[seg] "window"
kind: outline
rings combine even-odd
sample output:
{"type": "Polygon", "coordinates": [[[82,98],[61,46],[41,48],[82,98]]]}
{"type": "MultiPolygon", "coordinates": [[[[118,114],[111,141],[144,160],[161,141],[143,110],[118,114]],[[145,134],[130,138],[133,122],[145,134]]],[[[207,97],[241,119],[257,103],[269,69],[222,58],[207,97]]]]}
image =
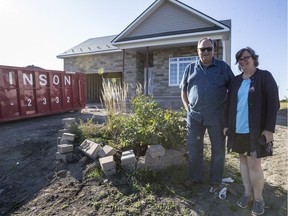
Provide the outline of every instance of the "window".
{"type": "Polygon", "coordinates": [[[189,57],[178,57],[170,58],[169,61],[169,86],[178,86],[180,83],[181,82],[184,71],[188,64],[189,64],[196,61],[199,58],[196,56],[193,56],[189,57]]]}

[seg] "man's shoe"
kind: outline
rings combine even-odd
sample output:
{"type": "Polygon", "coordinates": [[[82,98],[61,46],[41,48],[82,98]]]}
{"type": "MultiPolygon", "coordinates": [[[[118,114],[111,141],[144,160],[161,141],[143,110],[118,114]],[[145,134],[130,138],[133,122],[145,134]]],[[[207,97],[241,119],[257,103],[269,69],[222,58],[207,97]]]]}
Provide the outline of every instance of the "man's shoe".
{"type": "Polygon", "coordinates": [[[255,200],[253,204],[252,210],[252,214],[256,215],[260,215],[264,214],[265,211],[264,208],[265,205],[264,200],[255,200]]]}
{"type": "Polygon", "coordinates": [[[218,194],[218,192],[220,192],[223,187],[221,184],[217,184],[215,185],[211,185],[210,189],[209,190],[210,193],[214,194],[218,194]]]}
{"type": "Polygon", "coordinates": [[[187,179],[184,183],[185,187],[190,188],[188,187],[192,187],[198,184],[202,184],[202,182],[200,181],[192,181],[188,179],[188,181],[187,179]]]}

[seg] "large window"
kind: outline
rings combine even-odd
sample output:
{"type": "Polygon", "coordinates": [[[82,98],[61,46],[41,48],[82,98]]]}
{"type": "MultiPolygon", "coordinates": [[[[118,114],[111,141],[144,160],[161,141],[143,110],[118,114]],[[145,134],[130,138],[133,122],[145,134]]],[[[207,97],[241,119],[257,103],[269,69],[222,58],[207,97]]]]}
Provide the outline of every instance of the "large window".
{"type": "Polygon", "coordinates": [[[181,82],[184,71],[187,65],[191,63],[196,61],[199,58],[196,56],[193,56],[189,57],[178,57],[170,58],[169,61],[169,86],[178,86],[180,83],[181,82]]]}

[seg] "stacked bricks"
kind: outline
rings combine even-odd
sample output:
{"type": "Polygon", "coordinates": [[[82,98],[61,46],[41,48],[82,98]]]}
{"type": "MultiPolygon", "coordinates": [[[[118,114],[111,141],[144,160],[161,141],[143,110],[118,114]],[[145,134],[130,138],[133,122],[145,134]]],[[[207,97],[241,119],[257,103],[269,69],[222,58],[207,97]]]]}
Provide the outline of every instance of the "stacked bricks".
{"type": "Polygon", "coordinates": [[[162,145],[149,145],[145,155],[144,157],[140,157],[137,163],[137,168],[149,168],[155,170],[161,170],[173,165],[184,165],[187,161],[183,153],[183,152],[171,149],[166,150],[162,145]]]}
{"type": "Polygon", "coordinates": [[[59,136],[57,139],[57,151],[55,155],[57,160],[63,161],[65,163],[71,162],[73,160],[73,156],[74,146],[73,144],[75,139],[75,134],[69,133],[71,127],[76,124],[76,122],[75,118],[65,118],[67,119],[62,119],[62,122],[65,128],[58,131],[59,135],[59,136]]]}
{"type": "Polygon", "coordinates": [[[130,151],[125,151],[122,153],[121,160],[122,168],[126,170],[128,172],[133,172],[136,168],[136,163],[137,161],[134,153],[133,150],[128,150],[130,151]]]}

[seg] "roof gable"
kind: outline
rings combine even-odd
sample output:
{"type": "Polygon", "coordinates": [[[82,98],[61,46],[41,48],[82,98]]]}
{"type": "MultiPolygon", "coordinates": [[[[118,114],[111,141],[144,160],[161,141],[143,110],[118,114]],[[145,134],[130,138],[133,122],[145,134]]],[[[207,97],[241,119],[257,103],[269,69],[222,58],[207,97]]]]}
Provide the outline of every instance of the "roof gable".
{"type": "Polygon", "coordinates": [[[157,0],[148,8],[125,29],[112,41],[112,44],[116,45],[122,42],[127,41],[135,40],[169,36],[173,35],[190,34],[202,32],[215,31],[229,31],[229,27],[218,21],[188,6],[176,0],[157,0]]]}

